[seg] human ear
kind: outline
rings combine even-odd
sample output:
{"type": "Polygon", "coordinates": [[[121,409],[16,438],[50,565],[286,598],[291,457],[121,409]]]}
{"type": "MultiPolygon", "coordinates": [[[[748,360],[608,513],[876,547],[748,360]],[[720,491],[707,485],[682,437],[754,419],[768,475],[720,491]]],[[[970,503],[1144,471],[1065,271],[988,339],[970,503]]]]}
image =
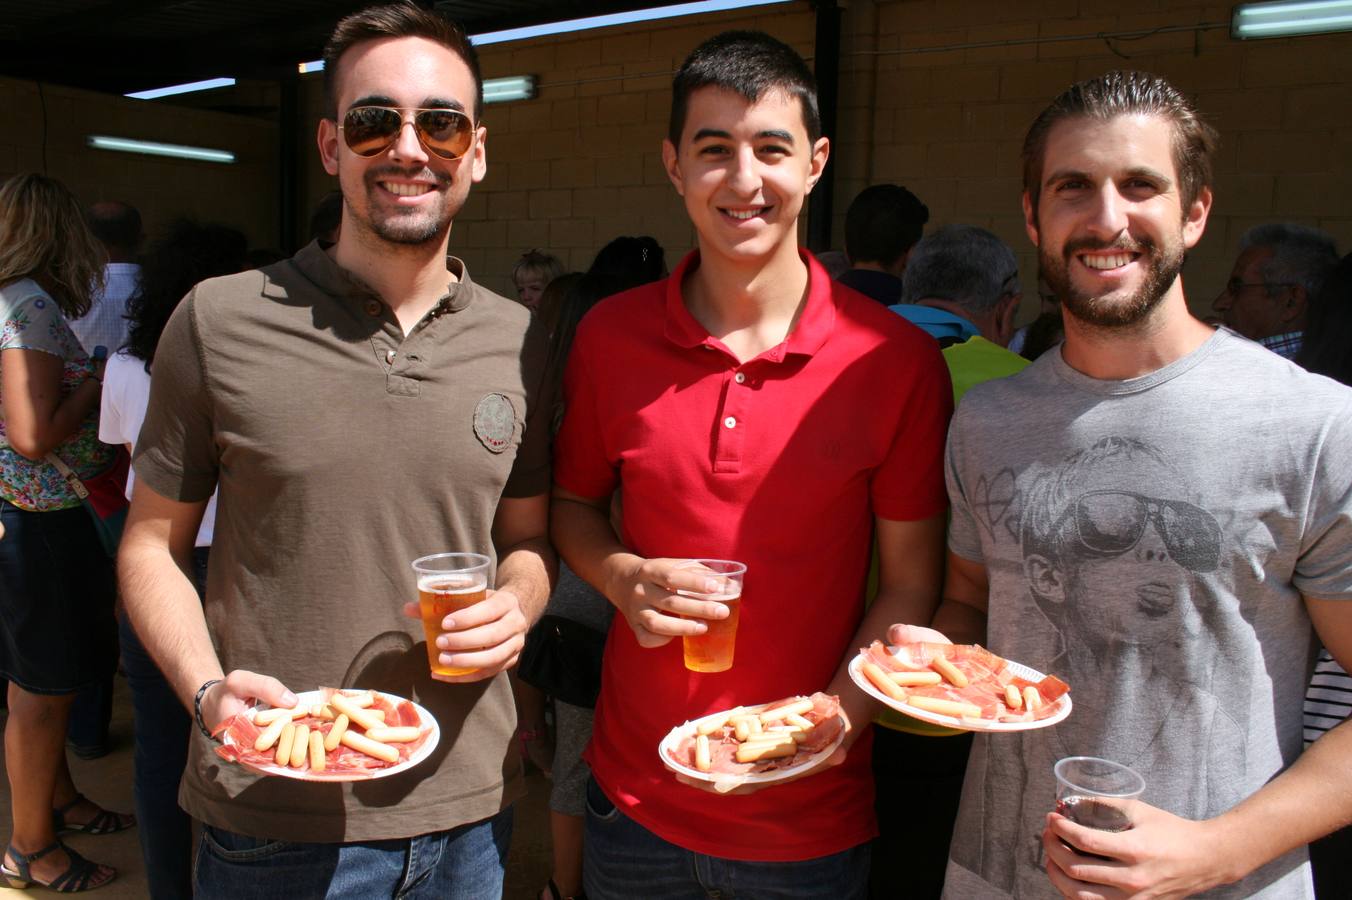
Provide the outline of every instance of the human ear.
{"type": "Polygon", "coordinates": [[[1029,193],[1026,190],[1022,195],[1022,204],[1025,220],[1025,227],[1028,237],[1035,246],[1040,246],[1039,233],[1037,221],[1037,213],[1033,208],[1031,198],[1029,193]]]}
{"type": "Polygon", "coordinates": [[[682,176],[676,148],[669,139],[663,139],[662,154],[663,165],[670,180],[679,195],[684,196],[682,176]]]}
{"type": "Polygon", "coordinates": [[[1204,232],[1213,198],[1212,192],[1209,187],[1202,187],[1198,192],[1197,196],[1185,212],[1183,226],[1183,236],[1185,248],[1191,249],[1199,242],[1204,232]]]}
{"type": "Polygon", "coordinates": [[[316,139],[322,164],[327,174],[335,177],[338,173],[338,132],[336,120],[321,118],[318,127],[316,139]]]}
{"type": "Polygon", "coordinates": [[[806,191],[810,193],[821,178],[830,153],[830,143],[827,137],[821,137],[813,145],[806,191]]]}

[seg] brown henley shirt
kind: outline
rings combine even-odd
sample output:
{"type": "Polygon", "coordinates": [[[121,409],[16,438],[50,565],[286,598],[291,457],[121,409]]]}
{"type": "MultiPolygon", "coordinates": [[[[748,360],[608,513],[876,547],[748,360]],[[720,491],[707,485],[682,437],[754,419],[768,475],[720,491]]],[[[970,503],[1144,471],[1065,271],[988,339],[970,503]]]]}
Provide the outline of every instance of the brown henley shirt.
{"type": "Polygon", "coordinates": [[[324,686],[370,687],[415,699],[437,717],[441,741],[429,760],[401,775],[350,784],[311,783],[256,775],[213,754],[213,743],[195,732],[179,800],[190,814],[215,827],[276,840],[340,842],[409,837],[491,817],[523,792],[520,763],[511,745],[516,720],[507,677],[454,686],[430,680],[421,624],[402,615],[401,604],[417,599],[411,559],[448,549],[494,554],[490,532],[499,497],[528,497],[547,492],[550,478],[545,339],[525,308],[475,285],[459,260],[445,298],[406,336],[383,300],[312,243],[287,262],[199,284],[172,317],[157,350],[149,409],[135,459],[136,476],[165,497],[189,502],[206,500],[219,483],[220,497],[204,610],[222,665],[274,675],[296,692],[324,686]]]}

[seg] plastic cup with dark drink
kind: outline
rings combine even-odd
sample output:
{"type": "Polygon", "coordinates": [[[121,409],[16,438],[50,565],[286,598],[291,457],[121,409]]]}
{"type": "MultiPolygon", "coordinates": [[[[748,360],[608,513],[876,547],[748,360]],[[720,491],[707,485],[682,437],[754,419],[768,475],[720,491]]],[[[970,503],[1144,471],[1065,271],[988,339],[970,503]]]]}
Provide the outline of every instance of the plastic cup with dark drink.
{"type": "Polygon", "coordinates": [[[1146,786],[1143,777],[1129,767],[1109,760],[1092,757],[1068,757],[1056,762],[1054,772],[1057,780],[1056,811],[1072,821],[1084,827],[1111,832],[1127,831],[1133,827],[1131,811],[1146,786]]]}

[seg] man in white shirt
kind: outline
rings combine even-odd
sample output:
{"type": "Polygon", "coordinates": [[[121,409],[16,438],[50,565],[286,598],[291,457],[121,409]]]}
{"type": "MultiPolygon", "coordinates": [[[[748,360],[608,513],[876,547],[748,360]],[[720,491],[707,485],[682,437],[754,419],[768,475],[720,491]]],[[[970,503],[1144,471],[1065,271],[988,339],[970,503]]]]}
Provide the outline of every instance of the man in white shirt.
{"type": "Polygon", "coordinates": [[[140,214],[133,206],[117,201],[104,201],[92,205],[85,215],[91,229],[108,253],[103,289],[95,293],[90,311],[80,319],[71,321],[70,325],[87,353],[94,355],[96,347],[103,346],[109,355],[121,347],[128,338],[126,315],[127,301],[139,288],[141,267],[135,260],[142,236],[142,223],[140,214]]]}

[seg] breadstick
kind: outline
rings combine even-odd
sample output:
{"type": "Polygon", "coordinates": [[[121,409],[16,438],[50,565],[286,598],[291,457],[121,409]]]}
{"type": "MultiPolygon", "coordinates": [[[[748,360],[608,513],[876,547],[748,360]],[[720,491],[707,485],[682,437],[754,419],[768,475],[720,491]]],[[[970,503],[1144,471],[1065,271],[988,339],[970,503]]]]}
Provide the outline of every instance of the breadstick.
{"type": "Polygon", "coordinates": [[[696,737],[695,750],[695,768],[702,772],[709,772],[711,769],[711,759],[710,754],[709,739],[707,734],[701,734],[696,737]]]}
{"type": "Polygon", "coordinates": [[[894,682],[887,675],[876,663],[867,662],[862,665],[862,670],[867,679],[881,692],[891,699],[900,702],[907,702],[908,695],[894,682]]]}
{"type": "Polygon", "coordinates": [[[902,686],[924,686],[940,684],[943,680],[943,676],[934,671],[919,671],[917,672],[893,672],[887,673],[889,678],[895,683],[902,686]]]}
{"type": "Polygon", "coordinates": [[[1035,711],[1043,706],[1043,699],[1035,686],[1030,685],[1024,688],[1023,695],[1024,704],[1029,712],[1035,711]]]}
{"type": "Polygon", "coordinates": [[[800,715],[790,715],[784,720],[789,724],[794,726],[805,732],[810,730],[815,726],[813,722],[800,715]]]}
{"type": "Polygon", "coordinates": [[[417,740],[420,735],[420,730],[415,726],[380,726],[380,727],[368,729],[365,734],[370,739],[384,743],[407,743],[417,740]]]}
{"type": "Polygon", "coordinates": [[[282,716],[275,719],[262,730],[255,742],[255,750],[265,752],[273,747],[280,737],[285,726],[292,723],[291,717],[282,716]]]}
{"type": "Polygon", "coordinates": [[[344,731],[341,737],[342,744],[376,758],[394,764],[399,758],[399,753],[395,747],[372,740],[356,732],[349,728],[344,731]]]}
{"type": "Polygon", "coordinates": [[[946,656],[936,655],[931,661],[931,666],[947,680],[957,688],[963,688],[968,686],[969,680],[946,656]]]}
{"type": "Polygon", "coordinates": [[[774,743],[766,741],[749,742],[738,747],[736,753],[736,760],[740,763],[753,762],[761,760],[779,758],[793,755],[796,751],[796,744],[791,740],[774,743]]]}
{"type": "Polygon", "coordinates": [[[288,766],[290,759],[293,740],[297,728],[292,722],[286,721],[276,745],[274,760],[277,766],[288,766]]]}
{"type": "Polygon", "coordinates": [[[309,734],[309,751],[310,771],[315,772],[322,772],[326,767],[325,736],[316,729],[309,734]]]}
{"type": "Polygon", "coordinates": [[[336,712],[346,714],[351,722],[356,724],[366,730],[383,725],[383,716],[377,717],[369,710],[351,703],[350,699],[335,692],[330,699],[330,704],[336,712]]]}
{"type": "Polygon", "coordinates": [[[349,724],[349,718],[344,714],[339,714],[335,720],[333,725],[324,740],[324,747],[327,752],[334,752],[340,744],[343,735],[347,729],[349,724]]]}
{"type": "Polygon", "coordinates": [[[310,730],[308,725],[300,724],[295,728],[289,761],[289,765],[293,768],[300,768],[305,761],[308,751],[310,730]]]}
{"type": "Polygon", "coordinates": [[[976,705],[963,702],[946,700],[921,696],[911,696],[906,702],[910,705],[922,710],[960,718],[966,716],[981,717],[981,708],[976,705]]]}
{"type": "MultiPolygon", "coordinates": [[[[287,721],[306,715],[309,711],[308,707],[300,706],[291,709],[285,708],[272,708],[260,710],[256,713],[253,720],[254,724],[260,727],[270,726],[280,719],[287,721]]],[[[261,750],[267,748],[257,747],[261,750]]],[[[278,729],[278,736],[281,730],[278,729]]]]}
{"type": "Polygon", "coordinates": [[[738,709],[729,711],[721,715],[701,721],[696,727],[696,733],[699,735],[708,735],[721,730],[726,725],[732,717],[740,712],[740,706],[738,709]]]}
{"type": "Polygon", "coordinates": [[[1005,684],[1005,701],[1007,706],[1012,710],[1017,710],[1023,708],[1023,698],[1019,690],[1013,683],[1005,684]]]}
{"type": "Polygon", "coordinates": [[[762,723],[767,724],[784,719],[791,715],[801,715],[813,709],[813,701],[808,698],[802,698],[777,707],[765,710],[759,714],[759,719],[762,723]]]}

